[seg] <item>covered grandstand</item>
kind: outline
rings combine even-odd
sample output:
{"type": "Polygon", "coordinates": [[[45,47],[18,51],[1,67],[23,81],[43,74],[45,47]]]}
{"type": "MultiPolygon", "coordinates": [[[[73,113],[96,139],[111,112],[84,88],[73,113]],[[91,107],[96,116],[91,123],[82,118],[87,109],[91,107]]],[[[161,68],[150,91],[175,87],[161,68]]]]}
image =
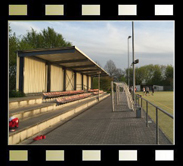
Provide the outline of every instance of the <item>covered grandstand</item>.
{"type": "Polygon", "coordinates": [[[77,47],[73,46],[71,47],[54,48],[44,49],[37,49],[31,50],[17,51],[17,68],[16,85],[16,89],[25,93],[25,94],[38,93],[57,91],[80,90],[86,90],[92,88],[92,78],[97,77],[100,72],[100,77],[109,76],[109,74],[96,63],[80,50],[77,47]]]}

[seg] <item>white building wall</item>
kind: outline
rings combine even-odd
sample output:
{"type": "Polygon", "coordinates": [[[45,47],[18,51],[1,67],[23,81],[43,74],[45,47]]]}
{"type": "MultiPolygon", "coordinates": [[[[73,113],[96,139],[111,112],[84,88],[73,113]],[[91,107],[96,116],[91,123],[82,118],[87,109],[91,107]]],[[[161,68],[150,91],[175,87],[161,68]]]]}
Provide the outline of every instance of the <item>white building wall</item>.
{"type": "Polygon", "coordinates": [[[70,71],[71,70],[66,70],[66,90],[74,90],[74,72],[70,71]]]}
{"type": "Polygon", "coordinates": [[[89,89],[91,89],[91,76],[89,76],[89,89]]]}
{"type": "Polygon", "coordinates": [[[25,57],[24,60],[24,93],[33,93],[42,92],[46,91],[45,82],[45,75],[46,67],[45,63],[37,60],[32,59],[28,57],[25,57]]]}
{"type": "Polygon", "coordinates": [[[62,68],[57,66],[51,65],[51,91],[62,91],[63,89],[63,70],[62,68]]]}
{"type": "Polygon", "coordinates": [[[76,73],[76,90],[82,90],[82,77],[80,73],[76,73]]]}
{"type": "Polygon", "coordinates": [[[87,76],[85,75],[83,75],[83,88],[86,89],[87,89],[87,76]]]}

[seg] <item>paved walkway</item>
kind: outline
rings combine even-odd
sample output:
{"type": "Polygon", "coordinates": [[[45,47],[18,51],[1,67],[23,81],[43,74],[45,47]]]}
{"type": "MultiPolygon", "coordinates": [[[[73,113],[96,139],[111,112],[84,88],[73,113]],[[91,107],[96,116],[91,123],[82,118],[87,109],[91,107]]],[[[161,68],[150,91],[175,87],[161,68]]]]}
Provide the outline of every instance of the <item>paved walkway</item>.
{"type": "MultiPolygon", "coordinates": [[[[145,118],[136,118],[136,113],[128,109],[126,101],[126,97],[125,93],[121,93],[120,102],[123,104],[116,106],[116,111],[112,113],[111,97],[106,98],[101,102],[91,108],[83,113],[64,124],[59,127],[46,135],[46,139],[33,142],[32,144],[57,144],[64,145],[62,144],[71,145],[129,145],[133,144],[137,145],[156,144],[155,135],[156,131],[155,128],[155,124],[149,124],[149,127],[146,127],[145,118]]],[[[160,144],[171,144],[160,131],[160,144]]]]}

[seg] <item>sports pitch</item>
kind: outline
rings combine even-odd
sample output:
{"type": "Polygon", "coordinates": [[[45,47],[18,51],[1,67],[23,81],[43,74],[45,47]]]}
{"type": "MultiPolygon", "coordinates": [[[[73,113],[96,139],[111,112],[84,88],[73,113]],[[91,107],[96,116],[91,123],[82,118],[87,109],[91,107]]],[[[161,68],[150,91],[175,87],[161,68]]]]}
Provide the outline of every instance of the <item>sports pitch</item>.
{"type": "MultiPolygon", "coordinates": [[[[149,95],[148,93],[147,96],[143,95],[143,92],[136,92],[136,94],[138,94],[142,95],[142,98],[144,98],[155,105],[156,105],[160,108],[164,110],[172,115],[174,115],[174,101],[173,97],[174,93],[172,91],[166,92],[158,92],[154,91],[156,92],[152,95],[150,91],[149,95]]],[[[160,111],[158,111],[159,119],[159,126],[160,128],[172,143],[173,143],[174,128],[174,124],[173,119],[164,114],[160,111]]],[[[156,124],[156,109],[152,105],[148,104],[148,114],[152,119],[156,124]]],[[[145,111],[146,109],[146,102],[143,100],[142,106],[145,111]]],[[[139,102],[140,105],[141,101],[141,99],[139,102]]]]}

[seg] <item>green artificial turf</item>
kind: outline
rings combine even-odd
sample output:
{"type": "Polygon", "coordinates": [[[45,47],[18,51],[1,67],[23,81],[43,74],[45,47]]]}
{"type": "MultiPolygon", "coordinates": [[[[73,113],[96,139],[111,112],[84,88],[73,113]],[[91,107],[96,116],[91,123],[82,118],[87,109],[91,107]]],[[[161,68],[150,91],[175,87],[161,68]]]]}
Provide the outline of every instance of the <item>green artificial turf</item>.
{"type": "MultiPolygon", "coordinates": [[[[156,105],[160,108],[169,113],[172,115],[174,115],[174,102],[173,95],[174,95],[172,91],[170,92],[164,91],[166,92],[155,92],[152,96],[151,92],[146,96],[145,94],[144,96],[142,92],[136,92],[136,94],[140,94],[142,97],[143,98],[147,100],[155,105],[156,105]]],[[[159,121],[158,119],[160,129],[161,129],[171,142],[173,143],[174,127],[174,120],[165,114],[158,110],[158,115],[159,121]]],[[[148,114],[152,119],[156,124],[156,108],[150,104],[148,104],[148,114]]],[[[142,107],[146,112],[146,101],[144,100],[142,100],[142,107]]],[[[139,103],[141,106],[141,99],[139,99],[139,103]]]]}

